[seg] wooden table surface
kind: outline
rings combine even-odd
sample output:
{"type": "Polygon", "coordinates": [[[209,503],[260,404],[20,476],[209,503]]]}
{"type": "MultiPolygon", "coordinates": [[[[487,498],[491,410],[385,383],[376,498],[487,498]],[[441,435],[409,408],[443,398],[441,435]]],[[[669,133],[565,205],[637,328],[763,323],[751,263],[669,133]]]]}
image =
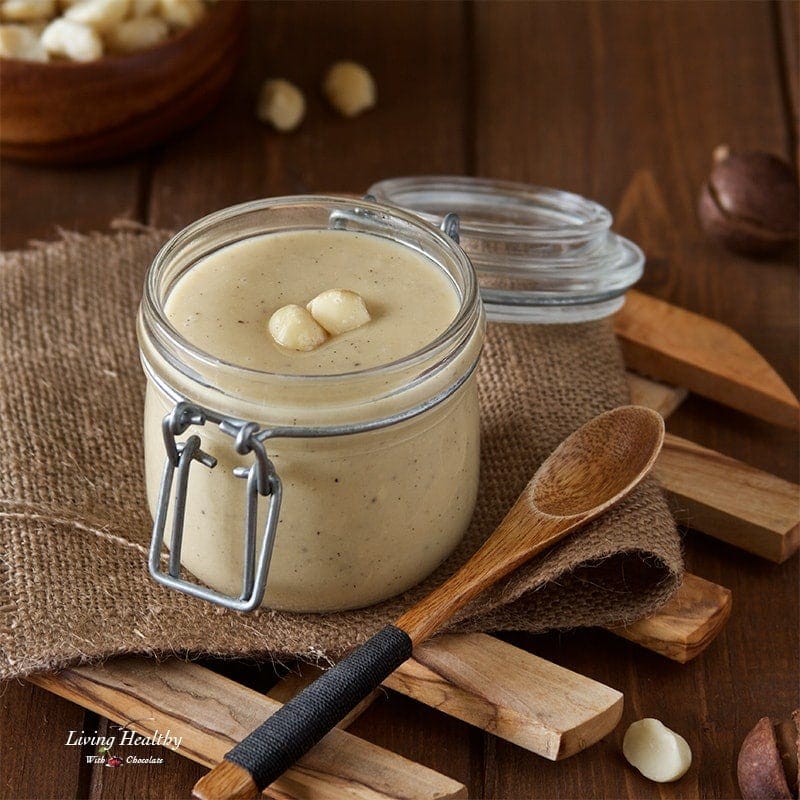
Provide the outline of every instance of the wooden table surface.
{"type": "MultiPolygon", "coordinates": [[[[333,190],[361,192],[378,178],[415,173],[463,173],[557,186],[590,196],[615,211],[617,230],[639,242],[648,256],[643,290],[721,320],[741,332],[769,359],[794,390],[798,391],[798,254],[759,263],[729,254],[707,241],[696,221],[695,200],[716,144],[765,149],[791,157],[797,153],[798,76],[797,5],[769,3],[549,3],[260,3],[252,9],[248,54],[222,106],[195,129],[148,153],[111,165],[58,169],[2,164],[2,248],[21,248],[29,239],[54,239],[58,229],[103,230],[117,217],[173,228],[221,207],[262,196],[333,190]],[[325,107],[317,89],[323,68],[342,56],[370,65],[381,95],[377,108],[354,122],[337,118],[325,107]],[[254,94],[261,78],[285,75],[308,91],[308,118],[297,134],[279,135],[260,125],[253,117],[254,94]]],[[[476,798],[562,797],[737,798],[733,763],[743,735],[761,715],[781,716],[798,706],[798,557],[777,566],[690,532],[685,543],[688,568],[733,590],[734,611],[726,632],[695,662],[681,666],[599,631],[508,638],[514,643],[624,691],[626,712],[617,731],[592,748],[564,762],[552,763],[393,693],[375,704],[350,730],[462,781],[476,798]],[[689,739],[696,760],[686,777],[674,785],[651,784],[625,765],[619,750],[625,725],[642,716],[658,716],[689,739]]],[[[153,748],[166,764],[110,770],[81,763],[80,748],[64,746],[69,729],[103,732],[105,721],[27,684],[11,684],[0,696],[0,796],[7,798],[184,798],[203,770],[180,756],[153,748]]],[[[797,482],[797,436],[693,397],[669,422],[670,430],[797,482]]],[[[243,665],[226,668],[244,681],[263,686],[268,672],[243,665]]]]}

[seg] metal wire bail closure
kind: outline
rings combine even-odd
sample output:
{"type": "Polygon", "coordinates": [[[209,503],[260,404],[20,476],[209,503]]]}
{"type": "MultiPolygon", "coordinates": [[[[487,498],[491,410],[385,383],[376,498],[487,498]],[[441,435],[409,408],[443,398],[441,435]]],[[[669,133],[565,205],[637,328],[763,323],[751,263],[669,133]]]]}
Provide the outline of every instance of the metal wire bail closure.
{"type": "Polygon", "coordinates": [[[267,455],[263,442],[269,435],[269,431],[261,431],[255,422],[244,422],[221,416],[182,400],[162,420],[162,431],[167,456],[161,482],[152,534],[149,558],[149,573],[158,583],[189,595],[238,611],[247,612],[259,607],[263,599],[276,534],[282,495],[282,484],[273,464],[267,455]],[[175,441],[192,426],[203,426],[207,422],[216,423],[220,430],[233,438],[235,451],[241,455],[254,453],[254,462],[248,467],[236,467],[233,472],[235,476],[246,480],[246,500],[242,591],[238,597],[225,594],[180,577],[180,565],[188,482],[190,468],[196,460],[211,470],[217,465],[217,459],[200,449],[200,436],[192,435],[184,442],[175,441]],[[161,568],[161,553],[173,484],[175,483],[174,512],[167,573],[161,568]],[[261,548],[256,559],[256,537],[259,497],[269,498],[261,548]]]}

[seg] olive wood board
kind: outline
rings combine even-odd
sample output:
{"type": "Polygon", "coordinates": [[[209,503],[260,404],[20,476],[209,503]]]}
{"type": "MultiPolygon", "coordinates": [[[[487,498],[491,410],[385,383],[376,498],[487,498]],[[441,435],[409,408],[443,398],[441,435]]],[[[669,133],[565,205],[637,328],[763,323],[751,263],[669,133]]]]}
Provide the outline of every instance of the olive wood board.
{"type": "MultiPolygon", "coordinates": [[[[623,695],[616,690],[524,651],[484,633],[446,634],[415,648],[413,657],[394,672],[383,685],[553,761],[564,759],[594,744],[615,728],[623,711],[623,695]],[[506,668],[513,663],[513,672],[506,668]]],[[[723,628],[731,612],[731,591],[696,576],[687,575],[678,593],[657,614],[624,627],[610,628],[611,632],[684,663],[703,651],[723,628]]],[[[320,676],[321,669],[303,663],[274,685],[267,695],[283,704],[320,676]]],[[[338,725],[344,729],[379,696],[378,690],[365,699],[338,725]]]]}
{"type": "MultiPolygon", "coordinates": [[[[671,500],[677,520],[693,529],[776,563],[782,563],[800,549],[800,486],[712,450],[667,433],[662,451],[656,464],[655,473],[671,500]]],[[[666,417],[675,410],[686,395],[684,390],[628,374],[632,401],[653,408],[666,417]]]]}
{"type": "MultiPolygon", "coordinates": [[[[414,657],[385,682],[391,688],[551,759],[561,759],[585,748],[612,730],[622,712],[622,696],[615,690],[485,634],[453,634],[435,638],[415,651],[414,657]]],[[[276,708],[275,702],[197,664],[174,660],[158,663],[139,657],[122,657],[101,665],[73,667],[60,673],[31,676],[29,681],[145,735],[166,727],[185,738],[179,753],[207,766],[217,763],[228,749],[276,708]]],[[[320,798],[339,797],[378,798],[399,796],[386,793],[386,786],[405,791],[407,797],[460,797],[460,787],[432,771],[373,746],[334,733],[274,786],[275,796],[320,798]]],[[[676,660],[684,662],[701,651],[723,627],[730,610],[730,591],[688,574],[673,599],[651,617],[615,633],[676,660]]]]}
{"type": "MultiPolygon", "coordinates": [[[[278,702],[199,665],[175,660],[158,663],[147,659],[126,657],[111,660],[100,666],[79,666],[55,675],[40,675],[28,679],[33,683],[144,735],[168,729],[175,735],[183,737],[178,753],[208,767],[218,764],[226,752],[280,706],[278,702]]],[[[361,800],[395,800],[399,797],[433,800],[467,797],[464,785],[422,765],[336,728],[271,787],[272,797],[329,800],[352,797],[361,800]]]]}
{"type": "Polygon", "coordinates": [[[621,347],[626,365],[635,372],[682,387],[713,400],[769,422],[796,430],[800,429],[800,402],[770,364],[739,334],[724,324],[632,289],[626,295],[626,302],[614,318],[614,330],[621,347]]]}

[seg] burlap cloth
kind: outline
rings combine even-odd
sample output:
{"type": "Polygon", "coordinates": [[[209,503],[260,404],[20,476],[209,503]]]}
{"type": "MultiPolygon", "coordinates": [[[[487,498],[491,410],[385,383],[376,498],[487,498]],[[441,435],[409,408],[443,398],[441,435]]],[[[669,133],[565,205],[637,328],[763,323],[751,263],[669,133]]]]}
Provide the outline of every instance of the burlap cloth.
{"type": "MultiPolygon", "coordinates": [[[[482,411],[482,482],[475,519],[459,550],[429,580],[401,596],[369,609],[325,615],[293,614],[265,610],[247,615],[236,614],[157,586],[147,574],[146,556],[151,524],[143,492],[141,427],[144,380],[139,364],[133,323],[146,267],[166,235],[162,231],[127,231],[107,236],[64,235],[61,241],[1,256],[0,273],[0,679],[126,653],[283,657],[295,656],[316,661],[334,658],[391,620],[461,563],[503,516],[544,457],[568,433],[595,414],[628,401],[627,386],[615,339],[607,322],[550,326],[490,325],[479,376],[482,411]]],[[[682,564],[678,535],[659,488],[649,480],[623,504],[577,536],[530,563],[465,610],[454,627],[460,630],[543,630],[629,621],[650,612],[669,597],[681,580],[682,564]]]]}

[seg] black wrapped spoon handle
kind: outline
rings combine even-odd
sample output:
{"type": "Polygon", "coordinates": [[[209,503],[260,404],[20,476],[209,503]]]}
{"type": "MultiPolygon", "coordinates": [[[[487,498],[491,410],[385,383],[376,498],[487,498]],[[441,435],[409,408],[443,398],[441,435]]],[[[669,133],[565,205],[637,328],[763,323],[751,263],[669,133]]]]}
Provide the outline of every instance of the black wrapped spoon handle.
{"type": "Polygon", "coordinates": [[[299,693],[225,755],[224,762],[201,779],[194,787],[193,796],[201,800],[252,797],[274,781],[315,745],[398,667],[412,655],[412,640],[406,632],[392,625],[388,625],[299,693]]]}

